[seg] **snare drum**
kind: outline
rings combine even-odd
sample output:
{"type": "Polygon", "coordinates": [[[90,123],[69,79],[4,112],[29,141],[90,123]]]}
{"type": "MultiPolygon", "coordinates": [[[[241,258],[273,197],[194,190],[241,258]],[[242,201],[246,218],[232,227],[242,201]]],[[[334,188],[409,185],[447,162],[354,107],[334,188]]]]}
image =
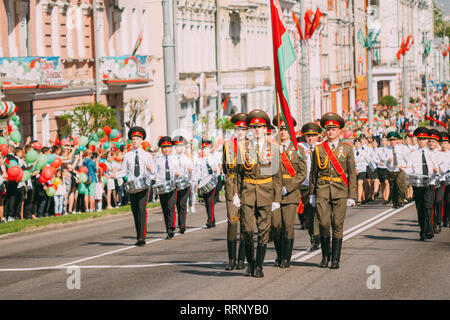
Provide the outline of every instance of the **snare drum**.
{"type": "Polygon", "coordinates": [[[198,185],[198,193],[201,195],[206,194],[212,191],[216,186],[218,182],[218,180],[216,176],[215,175],[211,175],[201,180],[198,185]]]}
{"type": "Polygon", "coordinates": [[[175,180],[170,180],[168,181],[167,181],[157,184],[154,185],[153,188],[156,194],[159,195],[169,193],[175,190],[176,189],[176,185],[174,181],[175,180]]]}
{"type": "Polygon", "coordinates": [[[445,183],[446,185],[450,185],[450,173],[447,173],[445,176],[445,183]]]}
{"type": "Polygon", "coordinates": [[[176,180],[175,179],[175,183],[177,190],[183,190],[189,187],[190,187],[190,183],[188,179],[184,178],[180,178],[176,180]]]}
{"type": "Polygon", "coordinates": [[[152,181],[147,178],[138,178],[128,181],[124,184],[124,188],[126,192],[130,194],[134,194],[145,190],[151,186],[151,182],[152,181]]]}
{"type": "Polygon", "coordinates": [[[407,175],[406,178],[406,183],[414,187],[425,187],[429,185],[429,177],[424,175],[407,175]]]}

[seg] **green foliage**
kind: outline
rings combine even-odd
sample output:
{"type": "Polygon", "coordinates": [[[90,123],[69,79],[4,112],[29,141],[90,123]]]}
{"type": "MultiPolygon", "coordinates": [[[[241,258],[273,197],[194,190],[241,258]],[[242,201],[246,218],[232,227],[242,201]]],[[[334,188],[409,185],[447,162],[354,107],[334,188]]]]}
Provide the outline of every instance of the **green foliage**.
{"type": "Polygon", "coordinates": [[[99,103],[91,103],[89,104],[83,104],[75,108],[71,113],[59,117],[69,123],[60,129],[60,134],[64,136],[72,136],[73,130],[77,128],[80,136],[89,136],[100,128],[107,126],[112,128],[116,128],[119,126],[114,109],[99,103]]]}
{"type": "Polygon", "coordinates": [[[229,130],[233,129],[235,125],[231,122],[231,117],[228,116],[221,119],[216,118],[216,127],[225,131],[225,130],[229,130]]]}
{"type": "Polygon", "coordinates": [[[397,106],[398,104],[398,102],[393,96],[387,95],[383,97],[382,97],[378,103],[379,105],[388,106],[397,106]]]}
{"type": "Polygon", "coordinates": [[[443,20],[443,16],[442,11],[433,3],[433,10],[434,30],[434,36],[437,38],[442,38],[444,34],[444,29],[445,31],[445,36],[450,37],[450,23],[443,20]]]}

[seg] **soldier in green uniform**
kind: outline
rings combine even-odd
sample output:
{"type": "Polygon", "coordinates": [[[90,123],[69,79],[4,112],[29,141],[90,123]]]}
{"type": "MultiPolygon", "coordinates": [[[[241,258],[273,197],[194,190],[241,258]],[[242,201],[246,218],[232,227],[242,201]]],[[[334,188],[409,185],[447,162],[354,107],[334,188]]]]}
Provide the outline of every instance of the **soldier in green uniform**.
{"type": "MultiPolygon", "coordinates": [[[[274,266],[282,268],[288,268],[290,264],[294,240],[294,231],[295,219],[300,199],[300,185],[305,180],[307,171],[304,151],[301,147],[298,154],[290,138],[289,132],[284,121],[280,119],[279,129],[280,131],[280,145],[281,161],[282,189],[281,208],[272,212],[272,225],[273,239],[277,255],[274,266]]],[[[275,116],[272,121],[274,127],[278,126],[278,116],[275,116]]],[[[292,119],[295,128],[296,124],[296,120],[292,119]]]]}
{"type": "Polygon", "coordinates": [[[228,222],[227,227],[227,243],[229,262],[225,269],[227,270],[240,269],[244,269],[245,249],[242,229],[240,233],[239,250],[237,264],[236,263],[237,234],[240,218],[240,211],[239,188],[240,182],[238,173],[238,169],[241,164],[238,155],[238,147],[241,142],[245,141],[247,126],[246,121],[247,113],[239,113],[231,116],[231,122],[235,124],[234,131],[234,137],[224,143],[223,152],[222,165],[225,177],[225,193],[227,213],[228,222]]]}
{"type": "Polygon", "coordinates": [[[327,113],[321,119],[320,124],[325,129],[326,135],[326,140],[316,146],[312,158],[310,178],[310,202],[314,207],[317,206],[317,214],[319,222],[322,252],[322,260],[319,266],[323,268],[327,267],[331,256],[331,268],[335,269],[339,268],[340,257],[342,244],[344,220],[345,219],[347,207],[355,204],[356,194],[356,177],[355,160],[352,146],[339,141],[340,131],[345,125],[344,119],[335,113],[327,113]],[[330,252],[330,225],[332,230],[332,247],[330,252]]]}
{"type": "Polygon", "coordinates": [[[307,173],[307,178],[303,182],[300,188],[303,207],[302,215],[303,215],[310,239],[311,246],[310,251],[314,251],[320,248],[320,242],[319,223],[316,212],[316,208],[312,207],[309,202],[310,190],[310,182],[309,178],[311,169],[311,159],[314,152],[314,148],[318,142],[318,136],[321,131],[321,127],[313,122],[305,124],[302,128],[301,131],[305,138],[305,142],[299,143],[299,146],[304,149],[306,155],[307,173]]]}
{"type": "Polygon", "coordinates": [[[281,180],[279,164],[279,145],[268,140],[266,134],[267,126],[271,123],[268,115],[262,110],[257,109],[251,111],[247,117],[247,124],[253,135],[253,139],[241,142],[239,146],[239,152],[241,156],[241,164],[239,168],[241,181],[240,188],[241,220],[244,237],[246,254],[248,265],[245,275],[257,277],[263,277],[262,267],[269,238],[269,234],[271,225],[271,212],[280,208],[281,196],[281,180]],[[258,230],[258,242],[255,259],[254,254],[253,235],[255,222],[258,230]]]}

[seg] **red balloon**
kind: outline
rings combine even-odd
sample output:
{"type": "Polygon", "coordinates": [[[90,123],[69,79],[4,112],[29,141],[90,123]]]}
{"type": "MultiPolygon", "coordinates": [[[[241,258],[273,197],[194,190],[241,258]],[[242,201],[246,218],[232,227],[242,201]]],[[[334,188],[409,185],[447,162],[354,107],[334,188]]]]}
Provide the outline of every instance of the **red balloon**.
{"type": "Polygon", "coordinates": [[[121,134],[120,131],[116,137],[117,139],[121,138],[121,134]]]}
{"type": "Polygon", "coordinates": [[[55,168],[59,168],[61,166],[62,162],[62,160],[60,158],[56,157],[55,160],[49,165],[55,168]]]}
{"type": "Polygon", "coordinates": [[[92,152],[95,152],[95,146],[94,145],[90,145],[89,148],[92,152]]]}
{"type": "Polygon", "coordinates": [[[106,126],[103,128],[103,132],[104,131],[106,135],[110,135],[112,129],[108,126],[106,126]]]}
{"type": "Polygon", "coordinates": [[[99,142],[103,143],[102,144],[107,141],[108,141],[108,137],[105,135],[103,138],[99,139],[99,142]]]}
{"type": "Polygon", "coordinates": [[[20,169],[19,174],[15,180],[17,182],[21,182],[23,178],[24,172],[20,167],[20,169]]]}
{"type": "Polygon", "coordinates": [[[56,168],[52,168],[52,167],[47,166],[42,169],[41,176],[43,176],[46,181],[47,181],[53,178],[55,171],[54,173],[54,169],[56,172],[56,168]]]}
{"type": "Polygon", "coordinates": [[[49,180],[46,180],[44,176],[41,174],[39,178],[39,181],[43,184],[47,184],[45,183],[49,180]]]}
{"type": "Polygon", "coordinates": [[[42,145],[41,143],[36,141],[37,142],[33,142],[32,145],[32,147],[37,150],[42,150],[42,145]]]}
{"type": "Polygon", "coordinates": [[[8,179],[12,181],[16,180],[20,173],[21,169],[19,166],[15,165],[10,167],[7,172],[8,176],[8,179]]]}
{"type": "Polygon", "coordinates": [[[84,173],[87,174],[89,170],[86,166],[82,166],[79,170],[80,173],[84,173]]]}
{"type": "Polygon", "coordinates": [[[78,143],[79,137],[77,137],[73,139],[73,144],[74,146],[78,145],[78,143]]]}
{"type": "Polygon", "coordinates": [[[0,150],[3,156],[6,156],[8,153],[8,146],[5,144],[1,145],[0,146],[0,150]]]}

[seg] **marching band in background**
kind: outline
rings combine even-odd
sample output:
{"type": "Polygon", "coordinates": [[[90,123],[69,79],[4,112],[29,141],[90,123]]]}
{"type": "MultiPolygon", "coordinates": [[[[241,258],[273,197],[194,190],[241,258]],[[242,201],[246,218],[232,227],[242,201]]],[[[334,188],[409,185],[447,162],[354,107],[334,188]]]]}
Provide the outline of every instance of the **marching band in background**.
{"type": "MultiPolygon", "coordinates": [[[[121,170],[114,173],[108,178],[119,178],[129,175],[124,187],[129,192],[139,247],[145,245],[147,213],[146,208],[150,190],[160,198],[168,239],[172,239],[178,226],[180,235],[184,233],[188,224],[187,213],[195,211],[196,196],[203,198],[206,214],[206,230],[216,226],[215,209],[222,178],[225,189],[225,198],[227,214],[227,241],[228,263],[225,270],[244,269],[247,260],[246,276],[263,277],[263,263],[268,243],[273,241],[276,255],[273,267],[289,268],[294,244],[294,227],[296,214],[307,229],[311,244],[310,251],[321,249],[323,258],[318,267],[339,269],[345,216],[349,206],[361,206],[380,197],[386,206],[391,201],[395,210],[402,207],[407,203],[415,201],[420,229],[420,240],[424,241],[441,232],[441,226],[449,227],[450,188],[445,187],[450,183],[450,151],[449,134],[421,126],[403,139],[395,130],[385,136],[367,137],[363,134],[345,143],[340,136],[346,120],[335,113],[326,113],[318,122],[307,123],[301,127],[301,135],[293,141],[284,118],[277,115],[271,120],[263,110],[255,109],[248,113],[239,113],[232,116],[231,121],[234,125],[232,136],[223,143],[222,150],[214,150],[212,141],[202,137],[198,144],[199,156],[195,155],[192,144],[182,136],[161,136],[158,143],[161,153],[155,157],[140,147],[146,135],[141,127],[133,127],[128,134],[134,148],[125,155],[121,170]],[[258,233],[256,252],[253,237],[255,229],[258,233]]],[[[298,125],[292,117],[293,126],[298,125]]]]}

